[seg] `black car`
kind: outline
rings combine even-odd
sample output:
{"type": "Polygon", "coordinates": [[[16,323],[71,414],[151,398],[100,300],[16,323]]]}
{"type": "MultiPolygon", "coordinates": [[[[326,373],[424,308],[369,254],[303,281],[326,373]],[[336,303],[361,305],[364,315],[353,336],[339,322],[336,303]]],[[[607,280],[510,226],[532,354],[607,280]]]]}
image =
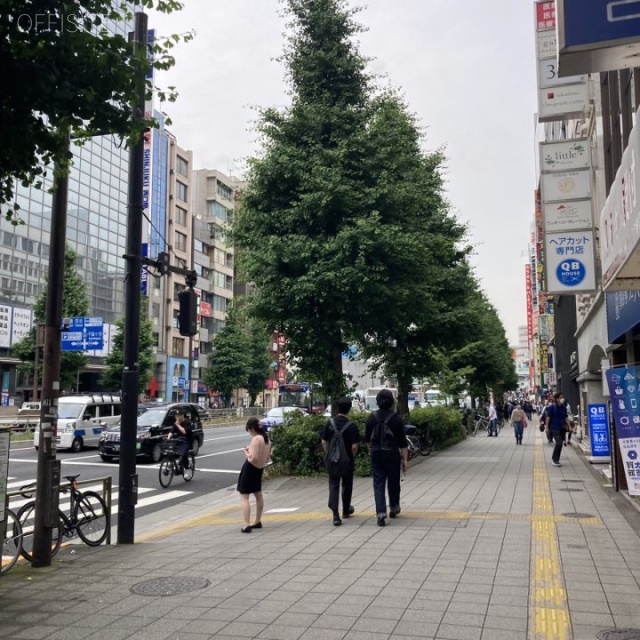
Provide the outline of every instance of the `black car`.
{"type": "MultiPolygon", "coordinates": [[[[143,456],[153,462],[158,462],[161,457],[161,449],[160,444],[167,436],[175,422],[175,416],[179,409],[184,412],[186,417],[192,422],[194,439],[192,449],[195,456],[203,443],[204,437],[201,419],[197,405],[186,403],[163,404],[145,405],[140,407],[137,422],[137,428],[136,447],[138,456],[143,456]]],[[[120,452],[120,424],[105,429],[100,439],[98,447],[101,458],[105,461],[111,461],[119,456],[120,452]]]]}

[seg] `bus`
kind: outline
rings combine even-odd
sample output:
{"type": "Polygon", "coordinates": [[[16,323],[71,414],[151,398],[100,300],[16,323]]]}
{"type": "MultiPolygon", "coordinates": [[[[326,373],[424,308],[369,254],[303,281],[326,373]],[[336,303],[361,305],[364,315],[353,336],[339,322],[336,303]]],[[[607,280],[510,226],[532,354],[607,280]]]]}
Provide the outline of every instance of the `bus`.
{"type": "Polygon", "coordinates": [[[283,406],[296,407],[309,410],[311,401],[310,394],[310,384],[306,382],[288,383],[279,385],[278,406],[283,407],[283,406]]]}

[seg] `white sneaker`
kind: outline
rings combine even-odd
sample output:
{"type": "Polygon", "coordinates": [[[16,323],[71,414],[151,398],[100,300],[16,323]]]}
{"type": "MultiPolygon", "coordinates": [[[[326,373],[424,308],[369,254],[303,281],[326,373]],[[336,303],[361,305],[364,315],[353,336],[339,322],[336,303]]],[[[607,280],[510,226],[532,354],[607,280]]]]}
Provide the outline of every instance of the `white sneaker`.
{"type": "Polygon", "coordinates": [[[563,465],[559,462],[556,462],[552,461],[552,465],[556,467],[560,467],[563,465]]]}

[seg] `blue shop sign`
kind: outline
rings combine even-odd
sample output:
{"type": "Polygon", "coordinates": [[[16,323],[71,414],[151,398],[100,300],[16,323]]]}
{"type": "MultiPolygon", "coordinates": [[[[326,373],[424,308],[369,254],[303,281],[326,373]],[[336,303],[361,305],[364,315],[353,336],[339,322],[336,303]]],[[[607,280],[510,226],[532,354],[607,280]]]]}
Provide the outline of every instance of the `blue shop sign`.
{"type": "Polygon", "coordinates": [[[607,415],[607,408],[605,404],[587,404],[588,415],[589,435],[591,446],[592,456],[596,457],[600,456],[607,457],[611,456],[610,446],[609,429],[607,415]]]}
{"type": "Polygon", "coordinates": [[[625,333],[634,329],[640,322],[640,291],[617,291],[606,293],[606,311],[608,340],[610,344],[621,344],[625,342],[625,333]]]}

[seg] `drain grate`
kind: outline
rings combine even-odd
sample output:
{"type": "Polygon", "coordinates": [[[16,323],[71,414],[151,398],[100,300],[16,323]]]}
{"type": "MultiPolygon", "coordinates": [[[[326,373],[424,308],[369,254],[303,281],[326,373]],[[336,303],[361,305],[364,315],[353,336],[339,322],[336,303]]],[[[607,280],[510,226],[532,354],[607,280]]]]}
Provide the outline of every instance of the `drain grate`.
{"type": "Polygon", "coordinates": [[[610,630],[605,630],[598,633],[596,637],[600,640],[640,640],[640,629],[612,629],[610,630]]]}
{"type": "Polygon", "coordinates": [[[593,518],[597,517],[592,514],[576,512],[568,512],[570,513],[565,513],[561,514],[562,516],[570,518],[582,519],[585,518],[593,518]]]}
{"type": "Polygon", "coordinates": [[[181,594],[204,588],[210,584],[209,580],[201,578],[193,578],[180,576],[152,579],[132,586],[130,590],[134,594],[149,596],[165,596],[181,594]]]}
{"type": "Polygon", "coordinates": [[[583,489],[568,487],[563,487],[565,488],[560,488],[559,491],[572,492],[581,492],[585,490],[583,489]]]}
{"type": "Polygon", "coordinates": [[[575,479],[563,479],[560,481],[567,483],[584,483],[584,481],[583,480],[575,479]]]}

